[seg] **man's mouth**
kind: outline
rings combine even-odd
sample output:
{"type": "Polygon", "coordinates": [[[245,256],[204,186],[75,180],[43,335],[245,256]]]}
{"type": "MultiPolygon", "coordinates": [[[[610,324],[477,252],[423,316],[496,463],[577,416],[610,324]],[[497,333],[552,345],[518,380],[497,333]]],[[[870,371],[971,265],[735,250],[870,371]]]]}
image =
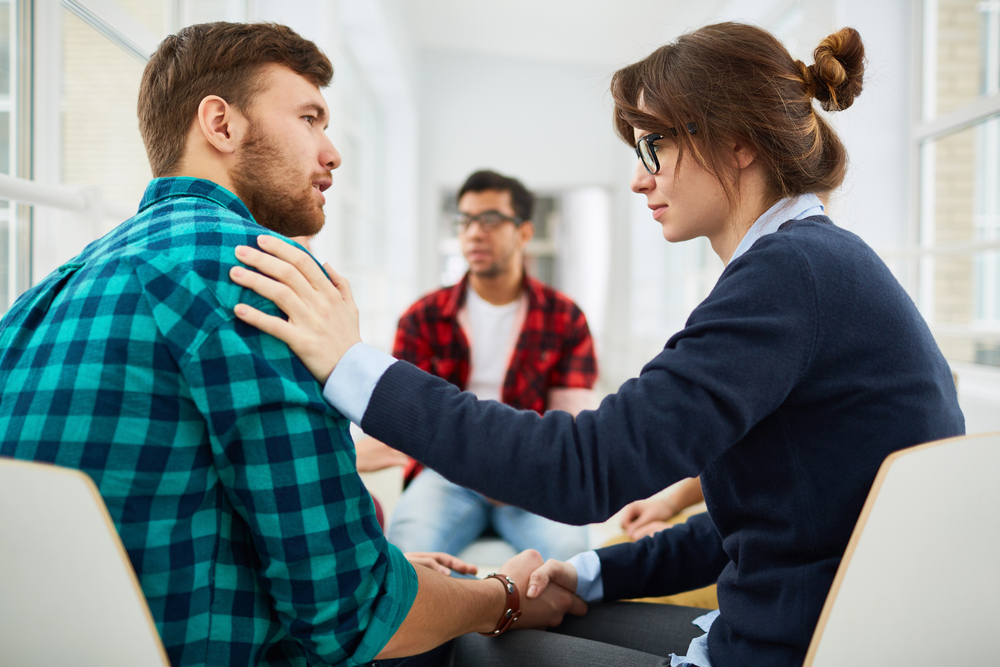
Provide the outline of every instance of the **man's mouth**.
{"type": "Polygon", "coordinates": [[[331,178],[326,178],[317,180],[312,182],[312,187],[316,189],[321,193],[331,187],[333,182],[331,178]]]}

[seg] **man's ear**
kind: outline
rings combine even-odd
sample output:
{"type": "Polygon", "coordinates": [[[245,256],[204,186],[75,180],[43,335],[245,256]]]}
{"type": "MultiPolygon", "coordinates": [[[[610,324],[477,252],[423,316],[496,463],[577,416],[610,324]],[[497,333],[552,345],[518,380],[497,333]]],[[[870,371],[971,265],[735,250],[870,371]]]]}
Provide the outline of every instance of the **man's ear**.
{"type": "Polygon", "coordinates": [[[521,223],[517,228],[520,248],[523,248],[534,237],[535,229],[532,221],[528,220],[521,223]]]}
{"type": "Polygon", "coordinates": [[[211,95],[205,97],[199,105],[197,117],[198,126],[207,142],[220,152],[226,154],[234,153],[241,142],[246,131],[247,123],[245,116],[238,111],[219,96],[211,95]]]}

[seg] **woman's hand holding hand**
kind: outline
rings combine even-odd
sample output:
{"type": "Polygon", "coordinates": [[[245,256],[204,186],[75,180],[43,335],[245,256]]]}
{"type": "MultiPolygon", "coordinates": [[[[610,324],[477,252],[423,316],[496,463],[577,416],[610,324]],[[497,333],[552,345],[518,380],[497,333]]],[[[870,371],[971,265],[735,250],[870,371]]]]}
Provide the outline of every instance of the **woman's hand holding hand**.
{"type": "Polygon", "coordinates": [[[527,598],[535,598],[541,596],[550,588],[550,584],[555,584],[555,587],[575,592],[577,587],[578,579],[576,569],[569,563],[553,559],[549,559],[532,573],[528,585],[527,598]]]}
{"type": "Polygon", "coordinates": [[[250,271],[238,266],[229,271],[233,281],[274,302],[288,317],[288,321],[264,313],[245,304],[235,306],[236,317],[285,342],[300,359],[319,382],[324,384],[345,352],[357,342],[361,342],[358,309],[354,302],[349,283],[326,263],[327,277],[309,254],[273,236],[261,235],[257,240],[262,251],[246,246],[236,247],[237,259],[261,272],[250,271]]]}

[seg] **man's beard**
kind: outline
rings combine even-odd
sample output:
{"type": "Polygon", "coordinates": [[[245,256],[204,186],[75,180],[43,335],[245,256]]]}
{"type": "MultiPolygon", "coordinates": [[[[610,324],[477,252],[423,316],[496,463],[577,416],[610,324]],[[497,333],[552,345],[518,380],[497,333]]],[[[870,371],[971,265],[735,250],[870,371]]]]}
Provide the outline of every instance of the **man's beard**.
{"type": "Polygon", "coordinates": [[[289,182],[294,179],[281,166],[286,160],[279,145],[268,138],[251,122],[245,139],[241,146],[236,168],[231,177],[236,194],[247,207],[258,224],[287,237],[315,235],[325,224],[325,213],[316,200],[311,182],[300,185],[289,182]]]}
{"type": "Polygon", "coordinates": [[[473,270],[472,273],[480,278],[490,279],[498,276],[504,271],[499,262],[493,262],[486,268],[482,270],[473,270]]]}
{"type": "Polygon", "coordinates": [[[499,257],[495,257],[493,261],[484,269],[477,270],[470,268],[470,272],[478,278],[489,279],[495,278],[506,272],[514,260],[514,256],[517,250],[513,248],[508,248],[506,252],[499,257]]]}

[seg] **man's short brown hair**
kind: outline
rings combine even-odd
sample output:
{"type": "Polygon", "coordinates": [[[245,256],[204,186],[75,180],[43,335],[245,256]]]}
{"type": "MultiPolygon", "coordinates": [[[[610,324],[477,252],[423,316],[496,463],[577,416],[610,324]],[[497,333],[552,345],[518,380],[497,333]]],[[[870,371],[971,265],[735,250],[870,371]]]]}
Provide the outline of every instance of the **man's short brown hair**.
{"type": "Polygon", "coordinates": [[[262,91],[265,83],[259,72],[267,64],[277,64],[287,67],[320,88],[328,86],[334,72],[331,62],[314,43],[303,38],[286,26],[269,23],[246,24],[217,22],[190,26],[165,39],[150,59],[143,74],[138,101],[139,127],[154,177],[166,176],[176,172],[183,156],[188,131],[203,98],[215,94],[243,113],[249,113],[255,95],[262,91]]]}

